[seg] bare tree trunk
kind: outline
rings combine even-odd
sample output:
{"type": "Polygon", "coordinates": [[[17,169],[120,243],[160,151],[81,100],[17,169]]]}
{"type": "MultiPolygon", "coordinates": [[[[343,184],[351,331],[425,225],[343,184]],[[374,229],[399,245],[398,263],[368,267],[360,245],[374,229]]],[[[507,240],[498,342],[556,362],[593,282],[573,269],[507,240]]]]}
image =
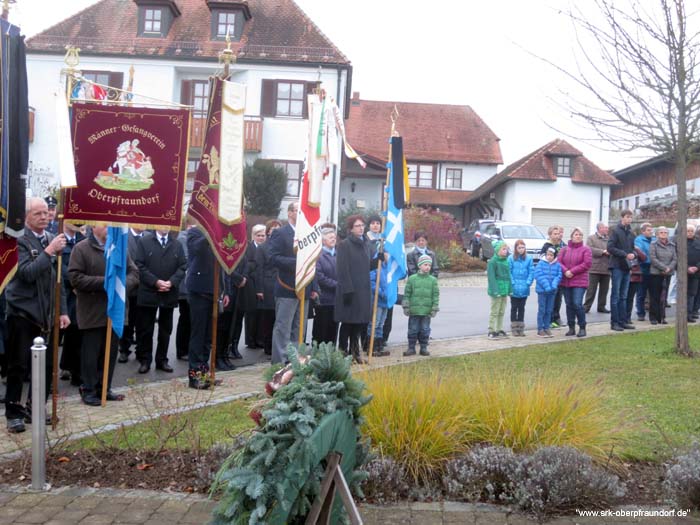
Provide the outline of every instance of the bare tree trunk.
{"type": "Polygon", "coordinates": [[[685,173],[686,169],[685,155],[679,155],[676,160],[677,206],[677,214],[678,226],[676,232],[677,252],[678,256],[677,275],[676,314],[676,332],[675,343],[676,351],[682,355],[690,355],[688,332],[688,317],[689,307],[687,299],[688,275],[687,271],[688,265],[688,253],[686,236],[687,220],[687,205],[685,173]]]}

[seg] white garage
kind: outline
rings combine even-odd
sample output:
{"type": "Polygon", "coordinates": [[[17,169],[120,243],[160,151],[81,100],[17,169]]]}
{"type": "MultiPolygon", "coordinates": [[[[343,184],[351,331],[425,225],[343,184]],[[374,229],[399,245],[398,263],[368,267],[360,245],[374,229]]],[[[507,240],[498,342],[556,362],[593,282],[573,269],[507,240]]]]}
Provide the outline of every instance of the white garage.
{"type": "Polygon", "coordinates": [[[590,233],[591,216],[591,211],[571,210],[536,208],[532,208],[531,213],[531,223],[536,226],[546,235],[549,227],[553,225],[562,225],[564,228],[564,240],[568,240],[574,227],[578,227],[582,229],[586,238],[590,233]]]}

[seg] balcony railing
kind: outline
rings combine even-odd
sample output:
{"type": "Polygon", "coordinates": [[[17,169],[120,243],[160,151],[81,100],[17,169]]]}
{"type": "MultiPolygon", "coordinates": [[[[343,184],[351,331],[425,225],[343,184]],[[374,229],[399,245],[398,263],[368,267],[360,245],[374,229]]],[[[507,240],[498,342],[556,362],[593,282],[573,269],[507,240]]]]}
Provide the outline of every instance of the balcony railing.
{"type": "MultiPolygon", "coordinates": [[[[262,131],[263,119],[260,117],[245,117],[244,122],[244,137],[245,151],[252,152],[260,152],[262,149],[262,131]]],[[[202,148],[206,132],[206,118],[193,118],[192,121],[190,137],[190,148],[202,148]]]]}

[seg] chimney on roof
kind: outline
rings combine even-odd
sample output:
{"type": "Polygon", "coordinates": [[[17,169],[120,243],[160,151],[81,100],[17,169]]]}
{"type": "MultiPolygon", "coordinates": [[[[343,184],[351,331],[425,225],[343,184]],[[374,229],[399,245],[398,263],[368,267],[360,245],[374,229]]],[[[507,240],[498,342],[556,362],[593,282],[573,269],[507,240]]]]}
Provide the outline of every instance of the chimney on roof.
{"type": "Polygon", "coordinates": [[[355,106],[359,106],[360,104],[360,92],[358,91],[354,91],[352,94],[351,105],[355,106]]]}

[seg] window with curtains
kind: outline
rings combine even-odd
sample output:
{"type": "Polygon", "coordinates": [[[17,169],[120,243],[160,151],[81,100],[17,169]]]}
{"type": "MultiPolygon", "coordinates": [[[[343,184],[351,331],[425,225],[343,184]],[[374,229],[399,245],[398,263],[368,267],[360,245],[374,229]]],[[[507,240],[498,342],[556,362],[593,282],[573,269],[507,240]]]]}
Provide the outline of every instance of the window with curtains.
{"type": "Polygon", "coordinates": [[[435,188],[435,164],[421,164],[409,163],[408,165],[409,179],[409,184],[411,187],[424,188],[435,188]]]}
{"type": "Polygon", "coordinates": [[[446,170],[445,189],[462,189],[462,169],[454,168],[448,168],[446,170]]]}
{"type": "Polygon", "coordinates": [[[86,70],[82,72],[82,76],[87,80],[95,83],[111,87],[121,89],[123,88],[123,78],[124,74],[120,72],[103,71],[95,70],[86,70]]]}
{"type": "Polygon", "coordinates": [[[287,190],[286,195],[288,196],[297,197],[299,194],[300,184],[302,177],[303,163],[299,161],[279,160],[273,161],[275,166],[283,169],[287,176],[287,190]]]}

